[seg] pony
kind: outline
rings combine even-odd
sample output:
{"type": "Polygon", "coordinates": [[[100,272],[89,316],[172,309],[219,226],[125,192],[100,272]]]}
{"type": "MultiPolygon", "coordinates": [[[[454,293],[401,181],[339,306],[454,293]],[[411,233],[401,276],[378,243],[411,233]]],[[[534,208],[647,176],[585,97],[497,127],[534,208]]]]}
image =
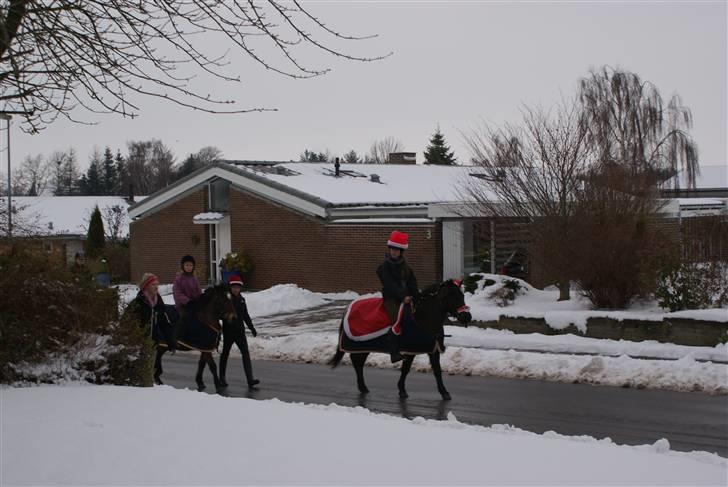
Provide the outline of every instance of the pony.
{"type": "MultiPolygon", "coordinates": [[[[217,366],[214,360],[212,353],[217,350],[221,330],[220,319],[233,320],[236,315],[233,303],[227,289],[224,285],[216,285],[205,290],[203,294],[195,301],[188,304],[188,313],[186,317],[177,319],[175,324],[176,348],[183,351],[196,350],[200,352],[196,376],[196,381],[199,391],[205,390],[206,386],[203,380],[204,367],[207,365],[213,377],[215,387],[218,392],[223,389],[218,375],[217,366]]],[[[166,352],[168,348],[159,348],[158,353],[162,355],[166,352]]]]}
{"type": "MultiPolygon", "coordinates": [[[[460,281],[447,280],[424,289],[414,304],[414,313],[408,316],[406,310],[403,322],[403,331],[399,340],[401,353],[405,356],[401,368],[400,378],[397,384],[400,398],[405,400],[408,396],[405,385],[406,379],[416,354],[428,353],[433,373],[436,379],[438,391],[444,400],[450,400],[451,396],[443,382],[439,355],[445,350],[443,324],[448,315],[455,316],[461,324],[468,324],[472,319],[464,300],[464,295],[460,288],[460,281]]],[[[345,354],[349,353],[356,375],[358,389],[361,394],[370,393],[364,381],[363,369],[369,353],[390,353],[386,335],[364,341],[352,341],[344,331],[345,314],[340,324],[337,350],[328,363],[333,368],[339,365],[345,354]]]]}

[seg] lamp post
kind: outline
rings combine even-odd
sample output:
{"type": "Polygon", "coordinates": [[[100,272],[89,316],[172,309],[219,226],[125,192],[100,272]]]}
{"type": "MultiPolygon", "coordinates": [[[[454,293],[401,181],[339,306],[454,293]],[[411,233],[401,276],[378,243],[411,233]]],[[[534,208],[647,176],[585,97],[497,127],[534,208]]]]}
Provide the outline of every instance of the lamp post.
{"type": "Polygon", "coordinates": [[[10,124],[12,115],[20,115],[29,116],[34,114],[34,110],[30,111],[0,111],[0,120],[6,120],[7,124],[7,164],[8,178],[7,187],[8,209],[7,221],[8,221],[7,235],[8,239],[12,238],[12,207],[11,200],[12,196],[11,173],[10,135],[10,124]]]}
{"type": "Polygon", "coordinates": [[[12,209],[11,198],[12,194],[11,177],[11,166],[10,143],[10,123],[12,116],[9,114],[0,112],[0,119],[6,120],[7,124],[7,176],[8,180],[7,185],[7,197],[8,201],[7,218],[7,235],[8,239],[12,239],[12,209]]]}

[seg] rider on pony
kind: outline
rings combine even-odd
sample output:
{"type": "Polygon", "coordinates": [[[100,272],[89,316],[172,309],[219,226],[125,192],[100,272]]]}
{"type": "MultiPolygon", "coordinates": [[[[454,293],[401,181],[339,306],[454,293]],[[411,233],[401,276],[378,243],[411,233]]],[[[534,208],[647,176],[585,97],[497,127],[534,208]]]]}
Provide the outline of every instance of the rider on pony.
{"type": "Polygon", "coordinates": [[[181,320],[185,319],[190,312],[189,305],[196,300],[202,295],[202,290],[198,281],[194,274],[195,264],[195,259],[190,255],[186,255],[180,260],[181,272],[178,272],[173,284],[173,293],[175,305],[180,315],[181,320]]]}
{"type": "MultiPolygon", "coordinates": [[[[414,273],[404,258],[404,251],[408,249],[408,234],[395,230],[391,234],[387,243],[387,251],[384,262],[377,268],[377,274],[382,284],[383,304],[393,324],[397,321],[400,305],[404,303],[405,307],[405,313],[412,313],[413,300],[419,296],[419,291],[414,273]]],[[[400,361],[404,358],[399,352],[399,342],[398,337],[391,329],[387,335],[392,363],[400,361]]]]}

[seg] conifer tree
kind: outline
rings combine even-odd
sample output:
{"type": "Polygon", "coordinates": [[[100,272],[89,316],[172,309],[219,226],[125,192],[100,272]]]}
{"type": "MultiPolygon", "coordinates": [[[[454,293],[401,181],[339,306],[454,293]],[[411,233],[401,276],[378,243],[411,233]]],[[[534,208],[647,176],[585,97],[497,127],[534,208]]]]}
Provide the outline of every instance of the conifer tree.
{"type": "Polygon", "coordinates": [[[86,255],[90,258],[96,258],[102,254],[105,244],[105,240],[102,216],[98,206],[96,206],[91,216],[85,246],[86,255]]]}
{"type": "Polygon", "coordinates": [[[430,144],[424,154],[425,160],[424,164],[451,165],[456,165],[456,159],[454,153],[446,143],[443,135],[438,126],[437,130],[430,140],[430,144]]]}
{"type": "Polygon", "coordinates": [[[109,196],[117,194],[117,189],[119,185],[118,176],[118,172],[111,149],[107,146],[104,151],[102,176],[103,184],[103,194],[109,196]]]}

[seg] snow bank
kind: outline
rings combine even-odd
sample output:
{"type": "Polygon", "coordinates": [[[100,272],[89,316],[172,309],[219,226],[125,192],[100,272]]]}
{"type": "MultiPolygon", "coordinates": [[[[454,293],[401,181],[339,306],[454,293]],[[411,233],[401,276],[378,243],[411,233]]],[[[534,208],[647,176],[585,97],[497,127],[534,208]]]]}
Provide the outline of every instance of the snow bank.
{"type": "MultiPolygon", "coordinates": [[[[472,375],[545,380],[572,383],[581,383],[688,391],[698,391],[716,394],[728,394],[728,365],[698,362],[690,356],[675,360],[643,360],[631,358],[627,356],[609,357],[561,354],[549,354],[508,350],[485,350],[470,348],[449,346],[441,358],[442,369],[449,374],[472,375]]],[[[326,363],[337,350],[337,333],[306,334],[305,340],[298,336],[249,338],[249,346],[253,359],[258,359],[313,363],[326,363]]],[[[388,354],[370,354],[367,365],[383,368],[392,368],[388,354]]],[[[420,355],[414,361],[413,370],[430,371],[427,355],[420,355]]]]}
{"type": "Polygon", "coordinates": [[[268,289],[258,292],[244,294],[250,314],[252,318],[276,314],[286,313],[298,310],[317,307],[327,304],[330,301],[323,297],[324,295],[300,288],[294,284],[283,284],[274,286],[268,289]]]}
{"type": "Polygon", "coordinates": [[[336,405],[318,406],[222,397],[166,387],[144,388],[89,386],[2,389],[2,451],[0,484],[75,485],[271,485],[379,485],[525,485],[593,485],[725,485],[728,460],[707,452],[672,452],[665,438],[646,446],[622,446],[589,437],[567,437],[551,432],[539,435],[503,425],[486,428],[462,424],[450,413],[447,421],[409,420],[336,405]]]}

